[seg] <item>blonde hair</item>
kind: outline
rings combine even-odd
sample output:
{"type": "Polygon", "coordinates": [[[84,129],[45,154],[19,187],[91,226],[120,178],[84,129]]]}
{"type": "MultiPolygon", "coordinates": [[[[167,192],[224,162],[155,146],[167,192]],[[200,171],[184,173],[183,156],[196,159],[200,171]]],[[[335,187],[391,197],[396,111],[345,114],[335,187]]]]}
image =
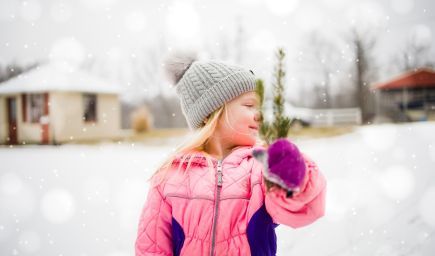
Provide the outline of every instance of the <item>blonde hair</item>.
{"type": "MultiPolygon", "coordinates": [[[[226,102],[224,105],[210,114],[207,120],[203,126],[197,130],[193,131],[189,137],[182,143],[165,159],[160,166],[149,179],[153,185],[159,185],[168,177],[168,173],[171,169],[173,162],[178,154],[182,153],[183,156],[178,166],[177,171],[181,171],[181,167],[185,162],[188,158],[186,170],[188,170],[195,155],[197,152],[205,153],[207,164],[209,168],[214,167],[210,156],[204,151],[204,147],[210,137],[212,136],[216,129],[219,120],[223,113],[227,111],[226,102]]],[[[257,136],[256,145],[264,146],[265,142],[258,137],[257,136]]]]}

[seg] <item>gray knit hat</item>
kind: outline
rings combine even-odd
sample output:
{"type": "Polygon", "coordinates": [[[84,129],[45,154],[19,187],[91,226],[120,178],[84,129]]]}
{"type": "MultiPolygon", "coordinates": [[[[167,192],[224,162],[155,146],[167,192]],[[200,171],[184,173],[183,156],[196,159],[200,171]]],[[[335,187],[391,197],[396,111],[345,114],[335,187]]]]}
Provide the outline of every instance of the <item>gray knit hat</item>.
{"type": "Polygon", "coordinates": [[[191,130],[201,128],[206,117],[229,101],[246,92],[254,91],[256,84],[253,72],[244,68],[219,61],[195,61],[196,58],[188,57],[186,58],[175,58],[166,62],[165,64],[167,72],[172,75],[173,81],[176,85],[176,91],[181,103],[181,109],[191,130]]]}

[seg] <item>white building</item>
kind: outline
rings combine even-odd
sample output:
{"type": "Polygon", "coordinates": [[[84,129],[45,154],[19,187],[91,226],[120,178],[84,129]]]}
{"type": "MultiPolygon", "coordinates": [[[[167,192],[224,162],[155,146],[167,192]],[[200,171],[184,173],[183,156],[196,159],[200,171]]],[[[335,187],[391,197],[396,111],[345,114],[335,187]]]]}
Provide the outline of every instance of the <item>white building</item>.
{"type": "Polygon", "coordinates": [[[25,144],[30,143],[47,144],[64,142],[109,139],[116,139],[120,134],[120,117],[119,88],[85,72],[64,64],[55,64],[51,63],[38,67],[0,84],[0,144],[25,144]]]}

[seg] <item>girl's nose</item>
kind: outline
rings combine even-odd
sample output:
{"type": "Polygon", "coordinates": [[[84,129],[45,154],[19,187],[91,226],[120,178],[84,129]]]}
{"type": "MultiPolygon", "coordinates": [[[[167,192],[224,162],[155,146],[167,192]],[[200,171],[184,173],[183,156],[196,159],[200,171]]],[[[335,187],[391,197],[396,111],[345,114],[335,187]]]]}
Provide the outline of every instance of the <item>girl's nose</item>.
{"type": "Polygon", "coordinates": [[[258,110],[254,116],[254,120],[258,122],[260,122],[261,116],[260,110],[259,112],[258,110]]]}

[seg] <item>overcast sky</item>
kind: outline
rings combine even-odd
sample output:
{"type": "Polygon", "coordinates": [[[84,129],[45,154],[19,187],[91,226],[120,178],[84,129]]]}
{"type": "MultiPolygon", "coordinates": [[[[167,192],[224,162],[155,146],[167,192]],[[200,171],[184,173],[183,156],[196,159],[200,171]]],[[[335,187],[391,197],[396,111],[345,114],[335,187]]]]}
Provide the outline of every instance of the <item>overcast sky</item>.
{"type": "MultiPolygon", "coordinates": [[[[194,48],[204,57],[229,56],[229,58],[255,70],[258,75],[264,77],[270,76],[273,65],[273,53],[277,46],[283,46],[289,54],[288,61],[295,71],[297,64],[296,60],[299,54],[306,54],[303,50],[304,39],[310,31],[319,31],[331,41],[343,41],[351,26],[367,27],[369,32],[375,34],[378,42],[376,50],[382,65],[388,65],[388,61],[411,34],[415,34],[424,44],[434,44],[435,22],[435,2],[431,0],[389,0],[367,1],[325,0],[310,1],[292,0],[224,0],[217,1],[171,0],[148,1],[140,0],[41,0],[20,1],[14,0],[0,0],[0,63],[18,62],[23,63],[40,60],[66,58],[72,61],[80,62],[90,56],[108,56],[116,59],[122,56],[130,56],[145,47],[152,48],[164,42],[167,49],[186,48],[194,48]],[[237,55],[237,45],[242,45],[243,55],[237,55]]],[[[345,47],[344,43],[338,47],[345,47]]]]}

